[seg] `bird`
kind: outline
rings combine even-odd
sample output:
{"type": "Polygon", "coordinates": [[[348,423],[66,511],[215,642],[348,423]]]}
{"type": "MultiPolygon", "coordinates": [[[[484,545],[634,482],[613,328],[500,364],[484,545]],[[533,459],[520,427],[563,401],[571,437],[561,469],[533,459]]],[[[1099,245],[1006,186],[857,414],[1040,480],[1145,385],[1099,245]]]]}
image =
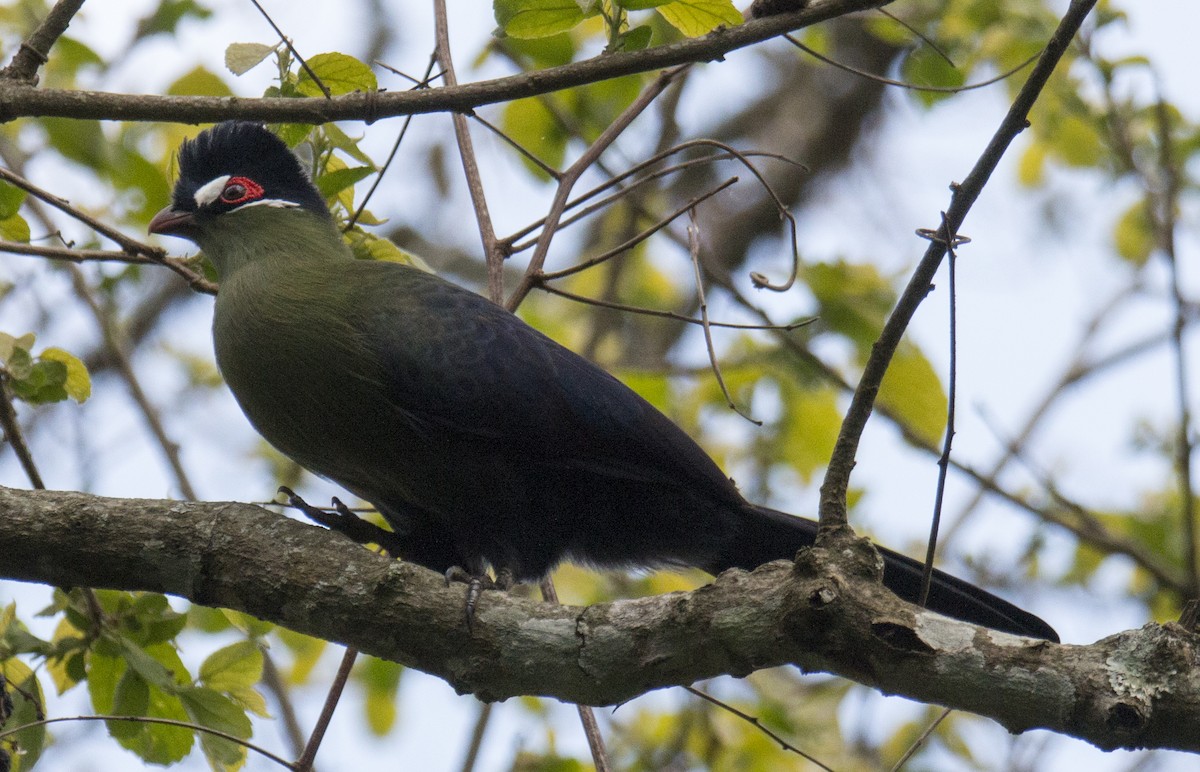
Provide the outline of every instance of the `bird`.
{"type": "MultiPolygon", "coordinates": [[[[212,330],[217,367],[254,429],[283,454],[375,506],[393,532],[388,545],[394,556],[449,576],[457,571],[478,578],[491,571],[518,581],[538,581],[564,560],[598,568],[696,567],[714,575],[731,568],[751,570],[771,560],[790,559],[815,541],[817,522],[750,503],[714,461],[684,430],[606,370],[554,341],[490,300],[424,270],[396,262],[356,259],[344,242],[324,199],[291,149],[264,124],[226,120],[183,142],[177,154],[178,176],[169,205],[151,219],[150,233],[188,238],[209,258],[219,279],[212,330]]],[[[1058,641],[1055,630],[1040,618],[968,582],[935,570],[926,608],[952,618],[1027,637],[1058,641]]],[[[922,563],[881,546],[884,585],[908,602],[918,601],[922,563]]]]}

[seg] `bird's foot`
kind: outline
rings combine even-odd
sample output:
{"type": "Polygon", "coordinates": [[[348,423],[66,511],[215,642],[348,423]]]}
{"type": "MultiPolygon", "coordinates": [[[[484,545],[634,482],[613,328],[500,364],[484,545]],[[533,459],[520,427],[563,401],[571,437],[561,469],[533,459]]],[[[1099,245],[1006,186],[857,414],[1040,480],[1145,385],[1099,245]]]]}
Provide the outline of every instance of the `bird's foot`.
{"type": "Polygon", "coordinates": [[[495,579],[482,572],[472,573],[460,566],[453,566],[445,571],[445,579],[447,588],[453,581],[464,582],[467,586],[464,605],[464,618],[468,631],[472,633],[475,613],[480,595],[484,589],[493,590],[508,591],[515,584],[512,572],[506,568],[497,571],[495,579]]]}
{"type": "Polygon", "coordinates": [[[279,491],[288,499],[289,503],[305,514],[308,518],[361,544],[375,543],[381,546],[390,554],[394,556],[399,555],[400,541],[396,534],[359,517],[335,496],[332,500],[333,512],[312,506],[286,486],[280,486],[279,491]]]}

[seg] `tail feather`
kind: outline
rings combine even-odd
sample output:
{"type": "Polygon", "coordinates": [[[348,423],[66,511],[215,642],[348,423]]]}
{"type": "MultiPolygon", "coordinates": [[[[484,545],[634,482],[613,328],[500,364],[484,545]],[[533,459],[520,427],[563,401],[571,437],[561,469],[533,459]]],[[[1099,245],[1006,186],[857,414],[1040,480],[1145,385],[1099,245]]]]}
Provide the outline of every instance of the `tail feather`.
{"type": "MultiPolygon", "coordinates": [[[[1010,633],[1058,642],[1059,638],[1055,630],[1040,618],[970,583],[935,569],[933,573],[926,608],[949,617],[1010,633]]],[[[707,569],[714,574],[729,568],[752,569],[763,563],[793,556],[800,548],[813,545],[817,530],[817,522],[750,504],[745,511],[745,517],[739,524],[736,542],[707,569]]],[[[904,600],[915,604],[919,598],[923,563],[883,547],[877,547],[885,562],[883,584],[904,600]]]]}

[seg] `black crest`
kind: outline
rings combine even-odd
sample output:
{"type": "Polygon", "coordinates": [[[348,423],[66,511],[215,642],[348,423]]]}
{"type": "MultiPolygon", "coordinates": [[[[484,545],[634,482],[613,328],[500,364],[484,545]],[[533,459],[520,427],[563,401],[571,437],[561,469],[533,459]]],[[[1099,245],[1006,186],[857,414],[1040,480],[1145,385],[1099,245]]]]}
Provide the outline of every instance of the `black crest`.
{"type": "Polygon", "coordinates": [[[329,216],[327,207],[299,161],[283,141],[261,124],[245,121],[226,121],[202,132],[196,137],[183,143],[178,154],[179,176],[173,192],[173,207],[179,210],[192,211],[196,209],[194,194],[199,187],[218,177],[226,175],[247,177],[263,187],[265,198],[291,201],[306,209],[329,216]]]}

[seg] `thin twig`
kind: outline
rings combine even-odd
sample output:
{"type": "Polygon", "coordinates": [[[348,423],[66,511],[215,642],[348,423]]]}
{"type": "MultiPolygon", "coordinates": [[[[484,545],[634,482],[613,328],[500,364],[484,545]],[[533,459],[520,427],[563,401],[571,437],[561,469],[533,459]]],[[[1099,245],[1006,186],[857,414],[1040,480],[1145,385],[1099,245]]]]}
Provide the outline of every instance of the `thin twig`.
{"type": "Polygon", "coordinates": [[[739,178],[731,177],[712,189],[692,199],[655,223],[624,242],[600,254],[568,268],[559,271],[542,273],[537,284],[541,285],[547,282],[567,277],[591,268],[631,249],[691,210],[698,204],[736,183],[739,178]]]}
{"type": "MultiPolygon", "coordinates": [[[[1078,515],[1087,511],[1062,497],[1048,485],[1044,486],[1062,507],[1077,514],[1076,520],[1052,509],[1035,505],[1019,495],[1004,488],[995,479],[967,465],[952,459],[951,466],[988,492],[1042,520],[1061,527],[1095,547],[1110,554],[1121,554],[1130,558],[1162,584],[1181,594],[1186,593],[1186,579],[1181,573],[1158,557],[1154,552],[1138,541],[1113,533],[1093,518],[1086,526],[1078,515]]],[[[845,392],[852,392],[852,387],[838,370],[815,355],[803,343],[775,331],[776,339],[806,367],[810,367],[823,379],[845,392]]],[[[938,449],[910,428],[904,420],[882,405],[876,411],[894,426],[908,445],[930,454],[938,454],[938,449]]],[[[741,290],[715,273],[712,278],[743,307],[761,318],[768,327],[772,321],[765,311],[751,303],[741,290]]],[[[1162,342],[1161,336],[1129,347],[1114,355],[1112,363],[1148,350],[1151,343],[1162,342]]]]}
{"type": "MultiPolygon", "coordinates": [[[[663,318],[694,325],[703,325],[705,321],[686,315],[671,311],[635,306],[592,298],[567,291],[548,284],[543,284],[538,287],[542,291],[584,304],[641,315],[663,318]]],[[[818,319],[815,317],[787,324],[757,324],[724,322],[711,320],[707,323],[713,327],[748,330],[765,330],[786,332],[810,325],[818,319]]]]}
{"type": "Polygon", "coordinates": [[[111,319],[95,298],[82,271],[76,266],[70,264],[66,266],[76,294],[90,310],[100,331],[105,346],[129,390],[130,395],[142,414],[175,477],[181,493],[186,499],[195,500],[197,496],[180,458],[178,444],[171,440],[165,429],[158,411],[142,387],[135,372],[130,358],[122,345],[111,319]]]}
{"type": "MultiPolygon", "coordinates": [[[[931,242],[873,346],[843,423],[820,490],[819,514],[822,531],[847,525],[846,497],[861,435],[871,412],[886,370],[914,313],[926,295],[946,250],[944,245],[931,242]]],[[[963,183],[954,186],[950,205],[946,211],[947,230],[956,233],[1010,144],[1028,124],[1028,114],[1096,0],[1072,0],[1070,7],[1044,49],[1040,58],[988,145],[963,183]]]]}
{"type": "Polygon", "coordinates": [[[687,63],[663,72],[644,88],[628,107],[624,109],[600,135],[561,176],[540,236],[529,265],[517,287],[507,300],[506,307],[514,311],[532,288],[539,282],[552,239],[574,186],[581,176],[628,127],[667,87],[672,81],[691,65],[687,63]]]}
{"type": "Polygon", "coordinates": [[[153,262],[143,256],[115,250],[85,249],[77,249],[65,246],[55,247],[36,245],[29,243],[0,240],[0,252],[40,257],[79,263],[93,261],[104,261],[134,264],[149,264],[153,262]]]}
{"type": "Polygon", "coordinates": [[[48,61],[50,51],[56,41],[60,38],[82,6],[85,0],[59,0],[26,40],[22,42],[17,52],[9,64],[0,71],[0,79],[19,81],[33,85],[37,83],[37,70],[48,61]]]}
{"type": "Polygon", "coordinates": [[[471,736],[460,772],[473,772],[481,749],[483,740],[493,712],[494,703],[488,702],[480,702],[479,711],[472,729],[471,736]]]}
{"type": "Polygon", "coordinates": [[[918,751],[925,743],[929,737],[952,712],[951,708],[945,708],[922,732],[906,750],[891,768],[891,772],[898,772],[918,751]]]}
{"type": "Polygon", "coordinates": [[[298,757],[303,754],[305,747],[305,740],[288,690],[269,650],[264,647],[261,650],[263,661],[262,683],[275,697],[283,724],[285,734],[291,746],[293,754],[298,757]]]}
{"type": "Polygon", "coordinates": [[[556,181],[561,178],[561,173],[522,145],[497,126],[477,114],[472,114],[471,117],[478,123],[486,128],[519,153],[542,172],[556,181]]]}
{"type": "Polygon", "coordinates": [[[1024,498],[1001,487],[997,482],[965,464],[955,463],[954,467],[991,493],[1031,513],[1043,520],[1062,527],[1089,545],[1108,553],[1126,555],[1163,585],[1186,597],[1188,585],[1185,574],[1161,558],[1154,550],[1139,540],[1117,533],[1106,527],[1101,519],[1082,505],[1061,493],[1048,476],[1037,470],[1029,459],[1022,455],[1017,455],[1012,458],[1019,463],[1033,476],[1049,498],[1053,506],[1037,506],[1024,498]]]}
{"type": "Polygon", "coordinates": [[[726,400],[728,407],[756,426],[762,426],[762,421],[755,419],[737,406],[723,378],[714,345],[708,315],[708,309],[704,289],[704,278],[700,260],[700,233],[694,209],[689,209],[689,223],[687,231],[689,240],[689,253],[693,267],[696,294],[706,348],[711,370],[726,400]]]}
{"type": "MultiPolygon", "coordinates": [[[[605,744],[592,708],[586,705],[578,704],[576,706],[595,766],[596,772],[610,772],[611,768],[605,744]]],[[[541,581],[539,585],[543,598],[547,603],[558,604],[559,599],[551,577],[546,575],[541,581]]]]}
{"type": "Polygon", "coordinates": [[[724,710],[750,724],[774,741],[779,744],[782,749],[796,754],[813,764],[828,772],[835,772],[832,768],[817,759],[789,742],[763,724],[759,718],[742,711],[700,690],[690,686],[683,686],[682,688],[692,694],[724,710]]]}
{"type": "Polygon", "coordinates": [[[1175,243],[1176,211],[1180,189],[1180,182],[1175,165],[1170,113],[1165,102],[1160,98],[1156,104],[1155,114],[1159,148],[1159,172],[1162,178],[1157,198],[1157,213],[1153,220],[1157,229],[1159,246],[1168,264],[1171,296],[1174,307],[1174,319],[1171,335],[1175,372],[1178,421],[1175,444],[1175,462],[1179,488],[1181,529],[1183,537],[1185,569],[1189,578],[1191,599],[1200,596],[1200,545],[1198,541],[1195,499],[1192,471],[1192,460],[1194,452],[1190,403],[1191,396],[1184,343],[1187,326],[1187,306],[1182,287],[1175,243]]]}
{"type": "Polygon", "coordinates": [[[297,769],[292,763],[273,753],[244,739],[228,733],[208,727],[183,721],[163,718],[135,716],[97,715],[83,715],[79,716],[48,718],[0,731],[0,740],[30,728],[64,722],[124,721],[129,722],[164,725],[184,728],[218,737],[246,748],[267,758],[288,769],[297,769]]]}
{"type": "MultiPolygon", "coordinates": [[[[1072,386],[1106,369],[1117,365],[1162,343],[1167,337],[1160,332],[1101,357],[1090,359],[1086,353],[1090,343],[1097,338],[1105,322],[1119,318],[1117,312],[1121,303],[1129,299],[1136,287],[1125,287],[1098,307],[1085,325],[1075,347],[1076,355],[1064,369],[1056,383],[1047,390],[1038,404],[1028,413],[1022,426],[1003,447],[1003,453],[993,464],[987,476],[993,480],[997,480],[1014,456],[1018,455],[1060,397],[1072,386]]],[[[963,506],[941,538],[942,547],[947,547],[962,530],[987,494],[985,489],[977,487],[970,501],[963,506]]]]}
{"type": "Polygon", "coordinates": [[[885,7],[881,7],[875,10],[882,15],[892,20],[919,39],[942,58],[947,64],[953,68],[957,68],[957,66],[947,53],[930,38],[902,19],[889,11],[885,7]]]}
{"type": "MultiPolygon", "coordinates": [[[[455,112],[451,116],[464,173],[476,218],[488,275],[488,296],[495,303],[502,303],[504,294],[503,269],[507,254],[497,238],[489,210],[466,116],[460,112],[455,112]]],[[[442,69],[442,74],[447,87],[454,87],[458,85],[451,54],[448,27],[448,17],[445,0],[434,0],[435,32],[435,56],[442,69]]]]}
{"type": "MultiPolygon", "coordinates": [[[[618,188],[615,192],[597,200],[570,217],[564,218],[559,222],[559,229],[567,227],[580,219],[605,207],[625,196],[643,184],[683,171],[693,166],[737,158],[763,157],[791,164],[802,169],[807,167],[781,155],[762,151],[738,151],[737,154],[721,152],[680,162],[637,177],[627,185],[621,185],[625,181],[668,157],[700,144],[709,144],[716,140],[693,140],[656,153],[649,158],[610,178],[588,191],[569,201],[563,211],[569,211],[611,188],[618,188]]],[[[543,226],[546,220],[542,218],[519,230],[506,238],[512,252],[520,252],[536,244],[536,240],[516,243],[518,239],[525,238],[543,226]]]]}
{"type": "Polygon", "coordinates": [[[951,231],[942,212],[942,227],[935,237],[943,240],[947,250],[949,309],[948,331],[949,335],[949,363],[947,416],[942,453],[937,463],[939,469],[936,487],[935,500],[921,581],[918,605],[926,606],[931,583],[943,507],[945,489],[955,428],[955,415],[957,387],[957,351],[956,254],[955,249],[959,237],[951,231]]]}
{"type": "Polygon", "coordinates": [[[1034,62],[1041,54],[1035,54],[1009,70],[996,76],[977,83],[952,87],[925,86],[897,80],[864,71],[836,61],[809,47],[788,33],[784,37],[796,47],[820,61],[843,71],[887,85],[895,86],[914,91],[953,94],[984,88],[1011,77],[1034,62]]]}
{"type": "Polygon", "coordinates": [[[23,177],[0,166],[0,178],[24,190],[39,199],[81,222],[117,244],[124,251],[132,255],[142,255],[153,261],[164,265],[184,278],[192,286],[198,289],[206,289],[215,292],[215,286],[201,275],[183,266],[180,261],[168,260],[165,250],[145,244],[129,237],[120,231],[74,207],[67,201],[39,187],[23,177]]]}
{"type": "Polygon", "coordinates": [[[292,55],[300,64],[303,70],[307,73],[323,94],[326,99],[330,99],[332,95],[331,91],[322,81],[296,49],[289,37],[285,35],[257,0],[251,0],[252,3],[276,33],[292,55]]]}
{"type": "Polygon", "coordinates": [[[311,772],[315,758],[349,677],[354,663],[358,655],[358,649],[347,645],[337,672],[328,692],[319,717],[310,735],[303,752],[291,767],[298,772],[311,772]]]}
{"type": "MultiPolygon", "coordinates": [[[[414,116],[409,115],[405,118],[400,131],[383,165],[379,168],[371,185],[358,206],[344,227],[342,232],[348,232],[355,226],[391,165],[406,134],[414,116]]],[[[417,83],[416,89],[428,88],[432,71],[437,60],[431,55],[423,80],[417,83]]],[[[392,67],[387,69],[396,72],[392,67]]]]}
{"type": "Polygon", "coordinates": [[[0,427],[3,431],[5,439],[12,448],[28,478],[33,488],[40,490],[45,488],[44,483],[33,459],[32,454],[19,424],[8,385],[8,377],[5,371],[0,366],[0,427]]]}

